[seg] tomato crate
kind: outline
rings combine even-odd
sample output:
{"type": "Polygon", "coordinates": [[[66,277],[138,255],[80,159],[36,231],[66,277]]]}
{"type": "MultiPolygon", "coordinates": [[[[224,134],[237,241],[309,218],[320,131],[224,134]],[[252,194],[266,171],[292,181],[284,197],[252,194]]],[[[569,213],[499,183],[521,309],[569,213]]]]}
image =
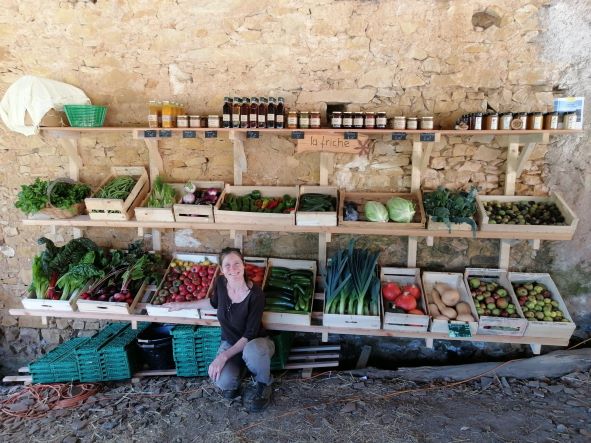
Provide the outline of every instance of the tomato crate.
{"type": "Polygon", "coordinates": [[[238,197],[242,197],[247,195],[254,191],[260,191],[262,198],[282,197],[288,195],[296,199],[295,209],[298,205],[298,186],[235,186],[226,184],[224,191],[214,208],[214,215],[215,223],[240,224],[269,225],[294,226],[296,218],[294,210],[289,213],[270,213],[230,210],[221,208],[228,196],[228,194],[232,194],[238,197]]]}
{"type": "Polygon", "coordinates": [[[472,315],[476,321],[472,322],[467,322],[452,320],[435,319],[432,312],[428,309],[430,316],[432,316],[430,330],[431,332],[442,333],[446,334],[450,333],[450,325],[455,325],[468,324],[472,336],[478,334],[478,316],[472,299],[464,283],[463,277],[462,273],[435,272],[423,272],[422,276],[423,288],[428,308],[429,308],[429,303],[433,303],[431,293],[436,283],[443,283],[458,291],[460,295],[460,301],[468,304],[472,315]]]}
{"type": "Polygon", "coordinates": [[[298,207],[296,213],[296,225],[303,226],[337,226],[338,194],[338,188],[334,186],[319,186],[301,185],[299,191],[300,198],[298,203],[298,207]],[[335,204],[334,211],[300,211],[301,200],[301,196],[310,193],[323,194],[334,198],[335,204]]]}
{"type": "Polygon", "coordinates": [[[147,288],[147,283],[144,282],[136,294],[131,305],[129,305],[125,302],[104,301],[94,300],[86,300],[78,298],[76,302],[77,307],[80,312],[102,313],[125,314],[131,314],[135,313],[136,307],[141,300],[147,288]]]}
{"type": "MultiPolygon", "coordinates": [[[[157,208],[159,207],[149,207],[148,202],[152,191],[147,194],[145,198],[138,207],[134,208],[136,221],[170,222],[175,222],[175,217],[173,209],[174,203],[167,207],[157,208]]],[[[179,199],[182,193],[183,184],[175,183],[168,183],[175,191],[175,203],[179,199]]]]}
{"type": "Polygon", "coordinates": [[[574,235],[579,220],[573,210],[569,207],[560,194],[553,192],[548,197],[540,196],[512,196],[490,195],[477,195],[477,215],[480,228],[483,231],[488,231],[524,233],[533,233],[538,232],[544,234],[566,234],[569,241],[574,235]],[[516,224],[492,223],[484,205],[489,202],[510,203],[530,202],[537,203],[554,203],[558,208],[564,220],[564,224],[550,225],[516,224]]]}
{"type": "MultiPolygon", "coordinates": [[[[528,324],[520,308],[510,282],[507,277],[507,271],[499,269],[466,268],[464,275],[465,288],[470,292],[470,278],[476,278],[485,283],[494,282],[500,285],[507,291],[510,301],[515,307],[516,314],[520,317],[515,318],[486,315],[478,315],[479,325],[478,334],[487,335],[496,335],[523,336],[528,324]]],[[[473,303],[476,303],[470,294],[473,303]]]]}
{"type": "Polygon", "coordinates": [[[155,303],[159,297],[160,290],[164,289],[165,282],[168,282],[169,276],[174,277],[172,268],[174,264],[180,261],[189,264],[186,266],[194,265],[198,266],[198,263],[206,261],[215,266],[215,270],[211,281],[205,290],[206,292],[206,298],[210,296],[215,279],[219,272],[219,256],[212,254],[201,254],[175,253],[173,258],[159,286],[149,304],[146,305],[148,315],[170,317],[192,318],[197,319],[201,318],[199,309],[193,308],[188,308],[175,311],[169,311],[166,307],[155,303]]]}
{"type": "Polygon", "coordinates": [[[380,297],[382,303],[383,321],[382,329],[387,330],[417,332],[427,332],[429,325],[429,317],[425,295],[420,275],[420,269],[416,268],[408,268],[382,267],[380,271],[381,290],[380,297]],[[388,282],[394,282],[398,284],[402,287],[408,284],[414,284],[421,290],[421,296],[417,303],[417,307],[425,313],[424,315],[388,312],[387,307],[389,302],[383,299],[383,285],[388,282]]]}
{"type": "MultiPolygon", "coordinates": [[[[545,273],[527,273],[509,272],[507,276],[515,292],[517,285],[525,283],[537,283],[545,286],[550,293],[552,301],[556,302],[557,306],[566,321],[543,321],[527,318],[527,314],[525,314],[527,321],[527,327],[524,336],[531,337],[558,338],[570,339],[576,328],[576,326],[556,285],[549,274],[545,273]]],[[[519,294],[515,293],[516,296],[519,302],[519,294]]]]}
{"type": "MultiPolygon", "coordinates": [[[[180,190],[180,194],[177,200],[177,203],[173,205],[174,219],[178,222],[201,223],[214,223],[214,205],[208,204],[189,204],[183,203],[182,198],[184,185],[181,185],[180,190]]],[[[190,181],[196,186],[197,190],[205,190],[209,188],[215,188],[220,190],[220,194],[218,197],[218,201],[221,199],[225,184],[223,181],[190,181]]]]}
{"type": "Polygon", "coordinates": [[[89,216],[91,220],[106,220],[123,221],[131,219],[134,214],[134,208],[144,201],[145,197],[149,192],[150,186],[147,173],[144,167],[112,167],[110,176],[102,182],[98,189],[99,190],[107,184],[113,179],[119,176],[130,176],[137,180],[135,185],[125,200],[121,199],[108,199],[96,197],[98,191],[94,193],[92,197],[85,199],[85,203],[89,216]]]}
{"type": "Polygon", "coordinates": [[[70,340],[55,348],[47,354],[29,364],[29,373],[31,374],[33,383],[47,383],[70,382],[75,381],[79,379],[79,373],[75,350],[89,339],[86,337],[78,337],[70,340]]]}

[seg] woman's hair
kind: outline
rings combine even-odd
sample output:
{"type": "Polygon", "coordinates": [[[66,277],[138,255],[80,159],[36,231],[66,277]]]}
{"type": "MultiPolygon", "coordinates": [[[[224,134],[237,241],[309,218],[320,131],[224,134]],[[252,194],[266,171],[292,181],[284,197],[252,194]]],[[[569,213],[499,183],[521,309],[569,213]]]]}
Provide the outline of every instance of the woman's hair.
{"type": "MultiPolygon", "coordinates": [[[[232,254],[237,255],[240,259],[244,266],[245,262],[244,257],[241,252],[238,248],[227,247],[222,249],[221,253],[220,262],[220,266],[222,266],[225,258],[232,254]]],[[[247,276],[245,271],[244,274],[244,279],[247,284],[249,280],[247,276]]]]}

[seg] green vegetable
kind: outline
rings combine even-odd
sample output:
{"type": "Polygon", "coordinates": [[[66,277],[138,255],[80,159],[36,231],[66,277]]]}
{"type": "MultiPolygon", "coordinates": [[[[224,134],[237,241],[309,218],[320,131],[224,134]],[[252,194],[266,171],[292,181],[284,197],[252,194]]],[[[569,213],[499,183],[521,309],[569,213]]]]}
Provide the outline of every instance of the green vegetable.
{"type": "Polygon", "coordinates": [[[33,293],[37,299],[44,299],[49,285],[49,279],[43,270],[41,255],[37,255],[33,260],[32,269],[32,281],[30,286],[29,291],[33,293]]]}
{"type": "Polygon", "coordinates": [[[95,251],[88,251],[79,263],[70,265],[68,271],[59,278],[56,286],[62,289],[61,300],[67,300],[79,293],[92,279],[101,278],[106,274],[94,265],[95,259],[95,251]]]}
{"type": "Polygon", "coordinates": [[[386,208],[382,203],[374,201],[367,201],[364,206],[364,210],[365,216],[368,221],[377,222],[387,222],[389,218],[388,214],[388,210],[386,208]]]}
{"type": "Polygon", "coordinates": [[[308,193],[306,194],[302,194],[300,197],[298,210],[302,212],[331,212],[336,210],[336,198],[331,196],[322,194],[314,193],[308,193]]]}
{"type": "Polygon", "coordinates": [[[148,197],[147,206],[151,208],[164,208],[171,207],[176,201],[176,192],[172,186],[164,182],[160,176],[155,179],[152,191],[149,198],[148,197]]]}
{"type": "MultiPolygon", "coordinates": [[[[21,186],[21,190],[18,194],[17,200],[14,205],[27,215],[38,212],[49,205],[48,189],[50,182],[37,178],[33,184],[21,186]]],[[[67,209],[80,202],[90,195],[91,188],[87,185],[78,183],[56,182],[51,191],[51,204],[58,208],[67,209]]]]}
{"type": "Polygon", "coordinates": [[[476,201],[477,189],[473,186],[469,192],[461,191],[451,191],[441,186],[435,191],[425,193],[423,201],[426,213],[433,221],[445,223],[451,233],[451,223],[467,223],[472,227],[472,231],[475,236],[476,226],[473,216],[476,211],[476,201]]]}
{"type": "Polygon", "coordinates": [[[125,200],[129,195],[136,183],[136,181],[133,177],[129,176],[119,176],[112,179],[96,193],[95,198],[110,199],[118,199],[125,200]]]}
{"type": "Polygon", "coordinates": [[[393,197],[387,201],[386,205],[388,209],[388,213],[390,218],[393,222],[402,223],[408,223],[412,222],[415,212],[416,212],[414,202],[398,197],[393,197]]]}
{"type": "Polygon", "coordinates": [[[29,185],[22,185],[15,205],[18,208],[24,213],[28,215],[38,212],[42,209],[47,206],[48,201],[47,194],[47,182],[37,178],[33,184],[29,185]]]}

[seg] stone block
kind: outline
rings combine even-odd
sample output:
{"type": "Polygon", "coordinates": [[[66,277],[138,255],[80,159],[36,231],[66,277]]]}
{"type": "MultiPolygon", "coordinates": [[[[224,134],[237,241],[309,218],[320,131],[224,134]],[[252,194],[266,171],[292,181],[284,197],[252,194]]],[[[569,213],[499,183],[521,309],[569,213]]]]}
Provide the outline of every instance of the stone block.
{"type": "Polygon", "coordinates": [[[60,343],[61,335],[60,337],[60,332],[58,329],[48,328],[46,329],[42,329],[41,331],[41,335],[43,339],[44,340],[48,343],[52,344],[56,344],[60,343]]]}
{"type": "Polygon", "coordinates": [[[494,160],[498,158],[500,153],[498,149],[495,149],[482,145],[476,149],[476,151],[473,156],[473,160],[479,160],[487,162],[494,160]]]}

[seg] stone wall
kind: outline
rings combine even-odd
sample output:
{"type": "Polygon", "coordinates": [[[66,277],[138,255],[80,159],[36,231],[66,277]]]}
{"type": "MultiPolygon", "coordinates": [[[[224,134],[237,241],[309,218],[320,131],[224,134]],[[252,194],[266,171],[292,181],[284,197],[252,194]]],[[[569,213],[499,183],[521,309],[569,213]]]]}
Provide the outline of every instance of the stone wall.
{"type": "MultiPolygon", "coordinates": [[[[585,1],[503,0],[495,2],[466,0],[334,1],[247,2],[237,1],[75,1],[47,2],[40,11],[38,2],[7,0],[0,11],[0,93],[23,74],[44,76],[80,86],[94,102],[109,105],[106,125],[144,124],[148,99],[173,99],[186,103],[192,114],[220,113],[223,95],[283,95],[291,108],[325,111],[327,103],[343,103],[351,110],[385,110],[389,114],[434,115],[439,127],[449,127],[461,113],[486,110],[487,104],[500,111],[550,110],[554,92],[582,95],[589,91],[589,23],[583,20],[590,11],[585,1]]],[[[20,185],[29,183],[36,177],[54,177],[66,175],[67,161],[57,140],[40,135],[28,138],[10,133],[0,125],[0,303],[1,313],[0,351],[20,355],[11,366],[29,360],[33,343],[54,343],[85,329],[94,329],[97,322],[57,322],[39,330],[38,319],[9,317],[4,309],[20,305],[18,299],[29,281],[31,259],[38,250],[34,240],[43,234],[64,242],[72,232],[21,226],[22,215],[12,206],[20,185]]],[[[517,183],[518,194],[538,195],[560,190],[581,218],[575,239],[571,242],[545,242],[535,257],[527,242],[515,242],[511,263],[513,269],[552,272],[579,317],[589,312],[591,161],[586,135],[562,137],[536,149],[517,183]]],[[[466,137],[447,137],[436,144],[422,184],[426,189],[442,184],[455,188],[477,185],[483,193],[502,193],[507,148],[466,137]]],[[[378,142],[369,159],[337,154],[330,183],[356,190],[408,189],[410,185],[410,142],[378,142]]],[[[320,177],[318,154],[294,155],[294,145],[288,138],[264,136],[261,140],[247,143],[248,170],[243,183],[264,185],[317,183],[320,177]]],[[[232,145],[227,139],[208,141],[199,139],[163,141],[161,150],[167,177],[179,181],[199,178],[232,181],[232,145]]],[[[80,178],[96,186],[114,165],[148,165],[146,146],[124,134],[83,135],[79,145],[85,165],[80,178]]],[[[495,266],[498,249],[497,241],[437,240],[431,249],[420,241],[418,265],[435,269],[461,269],[468,265],[495,266]]],[[[244,242],[247,254],[316,258],[317,236],[256,233],[244,242]]],[[[232,242],[223,234],[185,231],[163,236],[164,250],[185,249],[216,251],[232,242]]],[[[367,237],[360,240],[381,248],[383,264],[404,264],[406,241],[397,238],[367,237]]],[[[133,231],[90,229],[85,234],[103,245],[123,246],[137,234],[133,231]]],[[[350,236],[335,236],[328,252],[347,241],[350,236]]]]}

